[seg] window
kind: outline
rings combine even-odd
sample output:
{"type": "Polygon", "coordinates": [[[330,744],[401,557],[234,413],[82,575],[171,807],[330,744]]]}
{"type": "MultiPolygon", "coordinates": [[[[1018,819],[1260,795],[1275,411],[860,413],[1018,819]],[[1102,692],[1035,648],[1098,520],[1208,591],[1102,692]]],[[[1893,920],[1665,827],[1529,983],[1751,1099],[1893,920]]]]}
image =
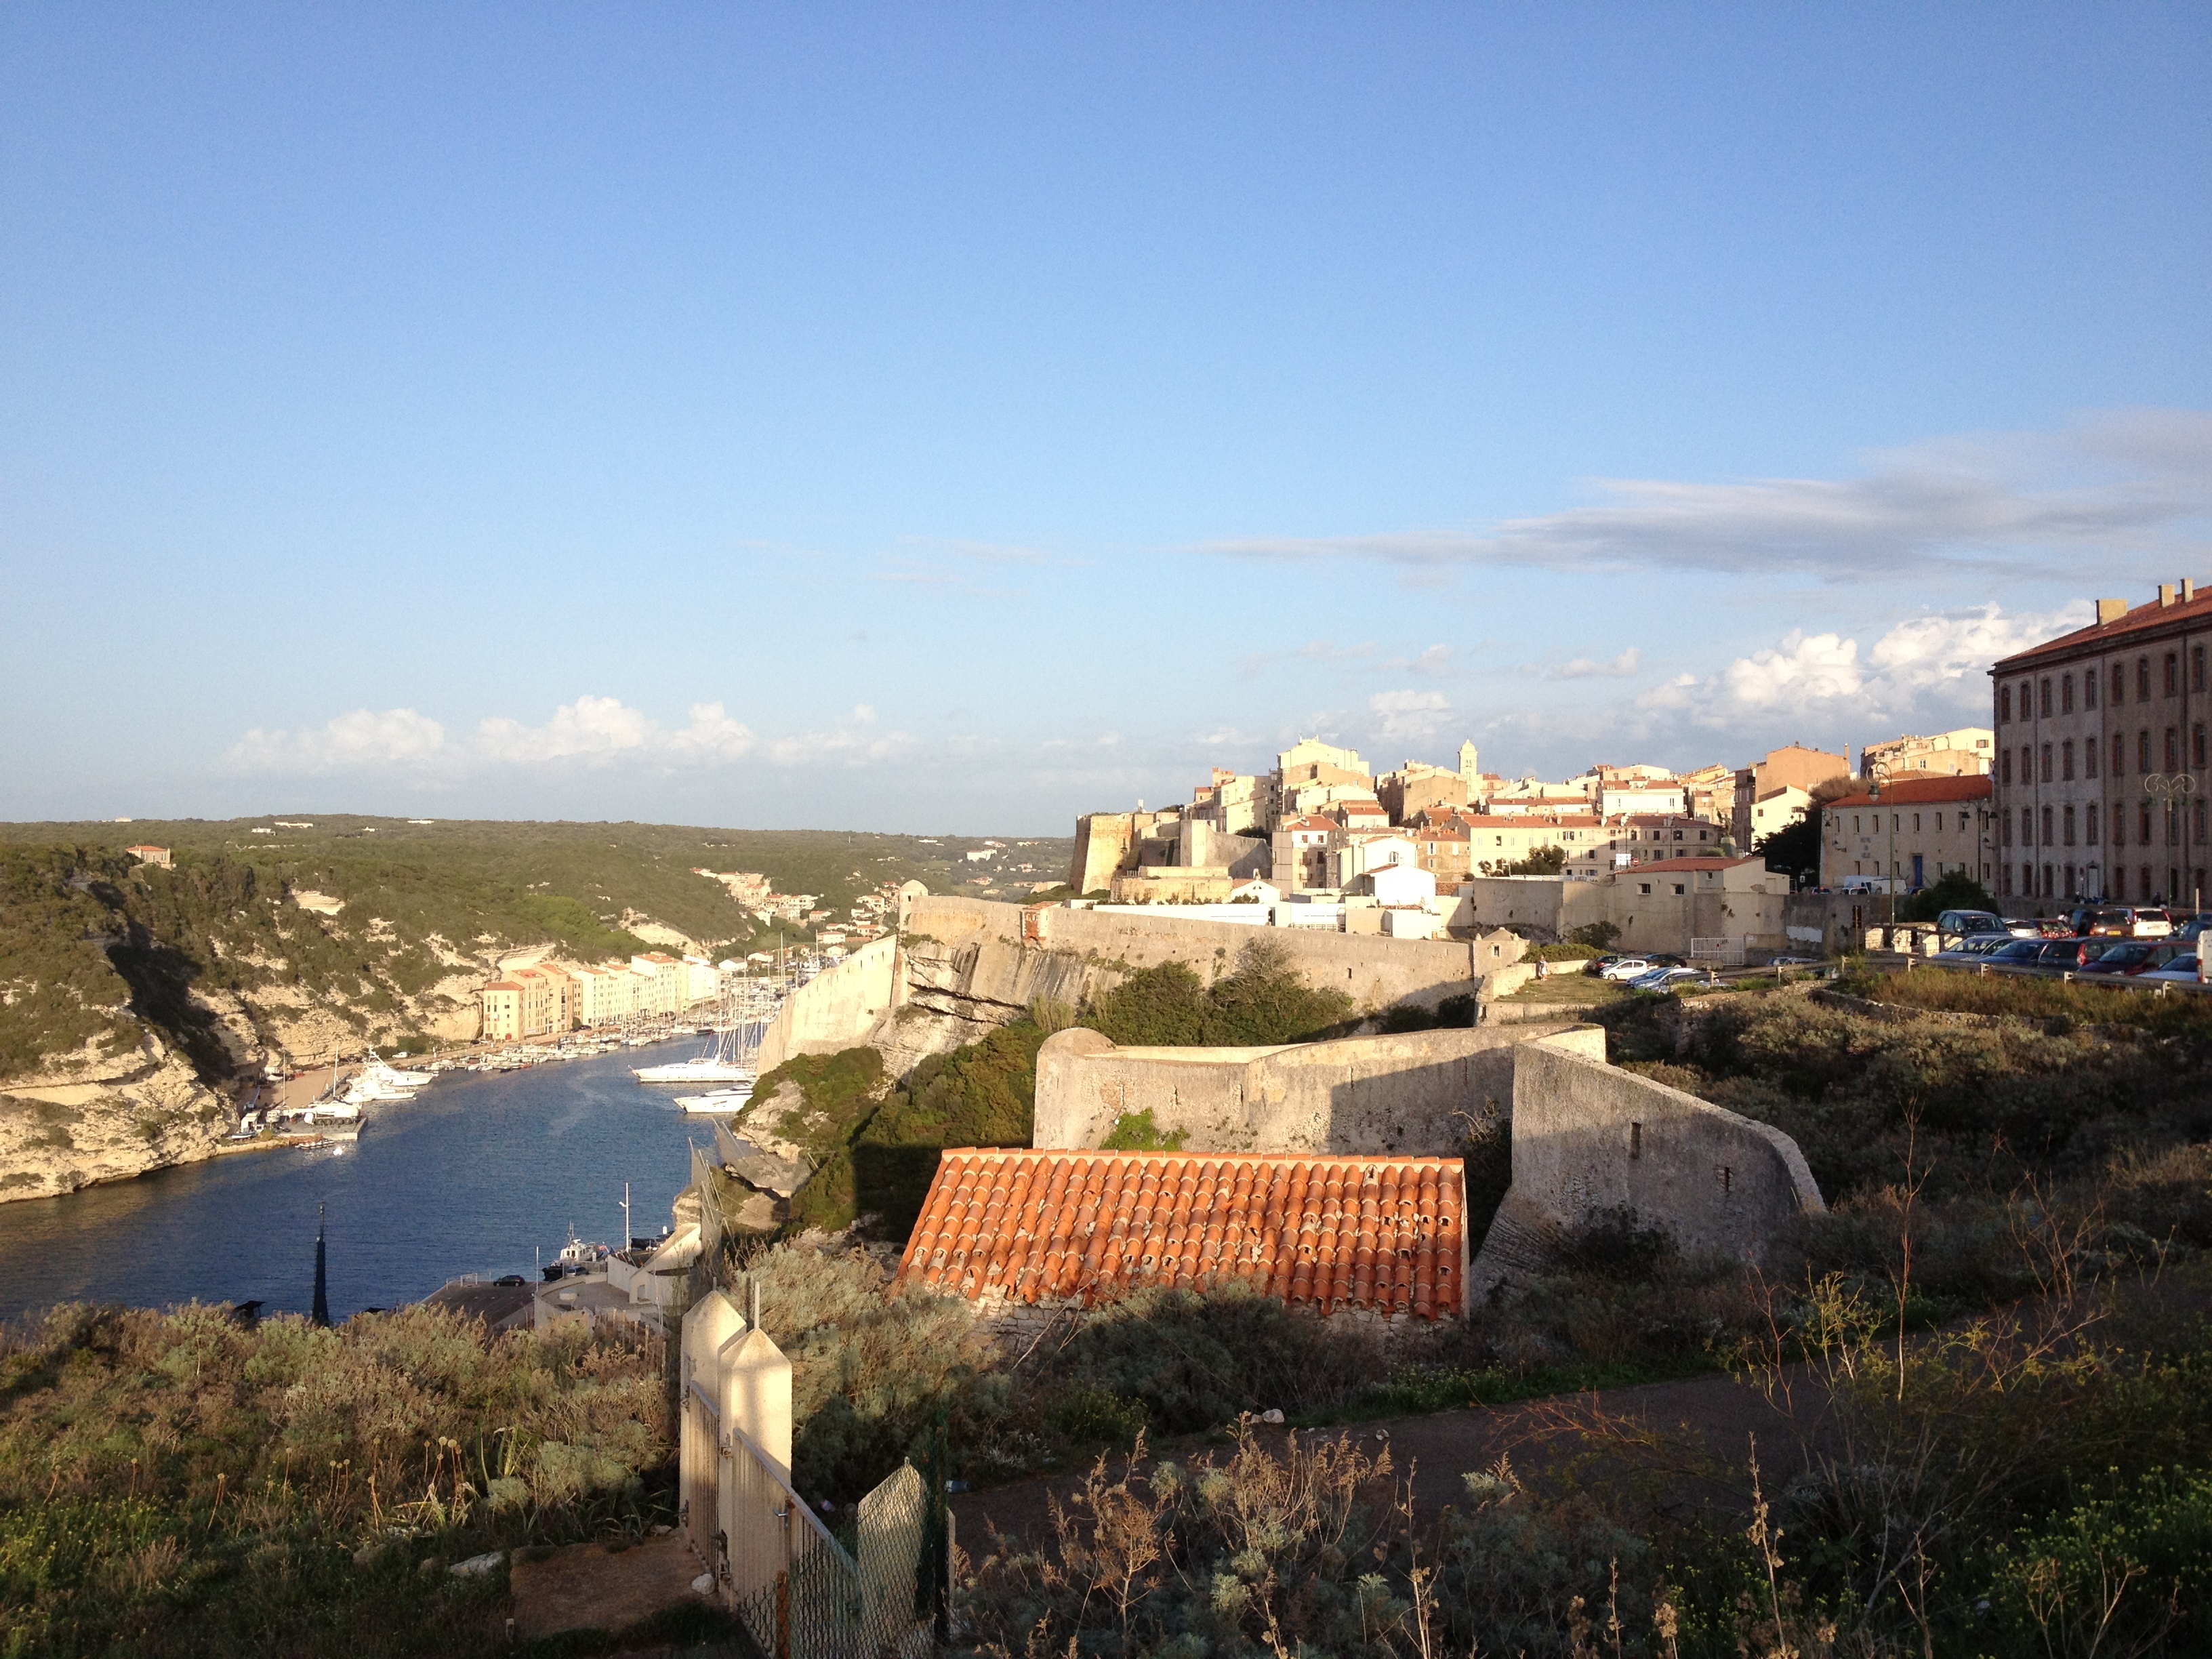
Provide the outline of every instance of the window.
{"type": "Polygon", "coordinates": [[[2074,845],[2076,840],[2076,816],[2075,805],[2069,804],[2063,810],[2063,842],[2067,845],[2074,845]]]}
{"type": "Polygon", "coordinates": [[[1863,827],[1859,815],[1854,813],[1853,821],[1853,833],[1863,833],[1863,827]]]}
{"type": "Polygon", "coordinates": [[[1962,810],[1959,813],[1959,832],[1963,835],[1968,831],[1970,815],[1968,811],[1962,810]]]}
{"type": "Polygon", "coordinates": [[[2093,802],[2085,808],[2085,839],[2088,845],[2096,845],[2100,838],[2099,833],[2102,811],[2098,805],[2093,802]]]}
{"type": "Polygon", "coordinates": [[[2012,694],[2010,687],[2007,685],[2000,688],[1998,698],[1998,719],[2000,724],[2009,723],[2012,718],[2012,694]]]}
{"type": "Polygon", "coordinates": [[[1901,828],[1901,815],[1893,812],[1892,817],[1891,832],[1895,833],[1901,828]]]}
{"type": "Polygon", "coordinates": [[[2070,781],[2075,777],[2075,745],[2072,740],[2067,740],[2061,744],[2061,776],[2063,780],[2070,781]]]}
{"type": "Polygon", "coordinates": [[[2152,766],[2151,734],[2148,729],[2142,729],[2138,735],[2138,754],[2137,772],[2148,773],[2152,766]]]}
{"type": "Polygon", "coordinates": [[[2116,732],[2112,738],[2112,775],[2116,777],[2121,775],[2125,771],[2125,756],[2124,738],[2123,734],[2116,732]]]}
{"type": "Polygon", "coordinates": [[[2043,844],[2046,846],[2053,843],[2054,808],[2047,805],[2042,809],[2041,833],[2043,844]]]}
{"type": "Polygon", "coordinates": [[[1639,884],[1639,892],[1643,895],[1649,896],[1652,890],[1651,884],[1647,882],[1639,884]]]}
{"type": "Polygon", "coordinates": [[[2040,777],[2043,781],[2048,782],[2053,780],[2053,745],[2046,742],[2041,745],[2041,763],[2040,777]]]}
{"type": "Polygon", "coordinates": [[[1673,884],[1673,893],[1677,896],[1684,895],[1686,889],[1682,883],[1673,884]]]}
{"type": "Polygon", "coordinates": [[[2179,729],[2172,726],[2165,729],[2163,747],[2166,769],[2170,773],[2180,769],[2180,750],[2179,729]]]}
{"type": "Polygon", "coordinates": [[[2147,655],[2138,659],[2136,678],[2136,698],[2138,702],[2148,702],[2151,696],[2150,660],[2147,655]]]}
{"type": "Polygon", "coordinates": [[[2061,677],[2060,686],[2061,712],[2069,714],[2074,710],[2075,678],[2069,673],[2061,677]]]}
{"type": "Polygon", "coordinates": [[[2164,654],[2163,665],[2164,692],[2167,696],[2178,696],[2179,690],[2178,653],[2169,652],[2164,654]]]}
{"type": "Polygon", "coordinates": [[[1917,835],[1922,832],[1922,814],[1916,812],[1913,816],[1913,832],[1917,835]]]}
{"type": "Polygon", "coordinates": [[[2099,676],[2095,670],[2084,672],[2083,679],[2083,705],[2086,709],[2095,709],[2098,704],[2099,676]]]}
{"type": "Polygon", "coordinates": [[[2100,744],[2094,738],[2083,741],[2084,776],[2094,779],[2099,775],[2100,744]]]}
{"type": "MultiPolygon", "coordinates": [[[[2151,809],[2148,804],[2143,804],[2139,809],[2137,841],[2138,844],[2147,846],[2152,842],[2151,809]]],[[[2146,888],[2148,884],[2148,878],[2146,872],[2146,888]]]]}
{"type": "Polygon", "coordinates": [[[2207,841],[2207,803],[2201,799],[2193,803],[2193,817],[2192,837],[2197,843],[2202,844],[2207,841]]]}
{"type": "Polygon", "coordinates": [[[2118,706],[2124,702],[2124,666],[2115,664],[2111,670],[2111,702],[2118,706]]]}
{"type": "Polygon", "coordinates": [[[2001,842],[2002,845],[2011,846],[2014,838],[2012,813],[2008,811],[2002,814],[2000,822],[2001,842]]]}
{"type": "Polygon", "coordinates": [[[2006,786],[2010,786],[2013,781],[2013,757],[2011,749],[2008,747],[2001,751],[2001,782],[2006,786]]]}
{"type": "Polygon", "coordinates": [[[2191,690],[2202,693],[2206,688],[2206,649],[2201,645],[2191,648],[2191,690]]]}
{"type": "Polygon", "coordinates": [[[2125,823],[2124,809],[2121,804],[2116,802],[2112,805],[2112,814],[2111,839],[2112,846],[2118,847],[2125,844],[2125,823]]]}
{"type": "Polygon", "coordinates": [[[2047,675],[2039,682],[2039,714],[2047,719],[2052,713],[2052,682],[2047,675]]]}

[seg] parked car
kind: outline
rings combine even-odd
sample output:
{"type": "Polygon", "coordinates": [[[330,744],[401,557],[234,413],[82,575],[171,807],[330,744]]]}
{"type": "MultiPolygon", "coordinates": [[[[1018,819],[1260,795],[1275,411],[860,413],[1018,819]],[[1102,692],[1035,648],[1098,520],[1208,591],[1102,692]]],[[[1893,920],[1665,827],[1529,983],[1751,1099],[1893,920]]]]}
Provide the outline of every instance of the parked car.
{"type": "Polygon", "coordinates": [[[1624,956],[1617,958],[1601,970],[1601,977],[1608,981],[1626,981],[1650,970],[1656,964],[1641,956],[1624,956]]]}
{"type": "Polygon", "coordinates": [[[1630,981],[1630,988],[1639,991],[1662,992],[1686,983],[1704,984],[1709,981],[1709,975],[1705,971],[1682,965],[1663,965],[1656,967],[1630,981]]]}
{"type": "Polygon", "coordinates": [[[1793,955],[1783,955],[1771,957],[1765,965],[1771,968],[1808,967],[1819,965],[1819,959],[1793,955]]]}
{"type": "Polygon", "coordinates": [[[1960,939],[1981,934],[2008,932],[2004,921],[1992,912],[1984,910],[1951,909],[1940,912],[1936,923],[1939,940],[1960,939]]]}
{"type": "Polygon", "coordinates": [[[2135,976],[2140,980],[2195,984],[2200,983],[2198,955],[2193,951],[2185,951],[2171,957],[2161,965],[2147,969],[2135,976]]]}
{"type": "Polygon", "coordinates": [[[2162,966],[2183,952],[2161,939],[2134,939],[2114,941],[2080,969],[2084,975],[2132,975],[2162,966]]]}
{"type": "Polygon", "coordinates": [[[2166,912],[2154,907],[2100,906],[2083,912],[2079,931],[2090,935],[2126,938],[2164,937],[2172,933],[2172,923],[2166,912]]]}
{"type": "Polygon", "coordinates": [[[2016,968],[2034,966],[2045,946],[2044,940],[2022,939],[2012,940],[1990,952],[1985,960],[1991,963],[2016,968]]]}
{"type": "Polygon", "coordinates": [[[2069,970],[2081,969],[2106,948],[2106,942],[2082,938],[2069,938],[2045,941],[2041,945],[2035,959],[2037,965],[2045,968],[2069,970]]]}
{"type": "Polygon", "coordinates": [[[1960,940],[1951,947],[1939,951],[1929,959],[1937,963],[1976,964],[1988,958],[2002,947],[2015,942],[2014,936],[2008,933],[1991,933],[1973,935],[1960,940]]]}

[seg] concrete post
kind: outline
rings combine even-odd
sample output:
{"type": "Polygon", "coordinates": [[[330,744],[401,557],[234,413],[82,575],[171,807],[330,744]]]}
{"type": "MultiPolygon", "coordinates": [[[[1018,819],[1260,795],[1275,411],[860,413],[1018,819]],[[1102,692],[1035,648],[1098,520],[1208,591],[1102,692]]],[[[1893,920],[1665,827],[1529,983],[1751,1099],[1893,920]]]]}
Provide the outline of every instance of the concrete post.
{"type": "Polygon", "coordinates": [[[793,1366],[766,1333],[755,1329],[732,1339],[720,1351],[721,1407],[724,1423],[744,1432],[757,1445],[786,1481],[789,1481],[793,1441],[793,1366]]]}

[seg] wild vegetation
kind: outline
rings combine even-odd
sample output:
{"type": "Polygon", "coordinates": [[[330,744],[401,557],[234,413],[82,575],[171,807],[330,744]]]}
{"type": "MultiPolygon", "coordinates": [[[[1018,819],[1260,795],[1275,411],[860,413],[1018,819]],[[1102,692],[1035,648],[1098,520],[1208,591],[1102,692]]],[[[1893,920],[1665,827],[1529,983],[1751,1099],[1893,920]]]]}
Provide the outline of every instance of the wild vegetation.
{"type": "MultiPolygon", "coordinates": [[[[404,1007],[457,970],[474,972],[487,952],[550,943],[585,961],[648,948],[630,929],[649,919],[720,952],[746,951],[804,937],[806,930],[775,919],[764,922],[696,868],[760,871],[783,893],[813,893],[836,915],[882,882],[918,878],[941,887],[966,884],[965,842],[836,832],[749,832],[635,824],[439,823],[339,817],[258,837],[247,822],[0,826],[0,1079],[35,1069],[43,1059],[100,1040],[131,1049],[149,1026],[208,1068],[227,1063],[194,992],[293,992],[361,1032],[407,1047],[428,1046],[404,1007]],[[148,841],[173,849],[173,870],[137,864],[122,847],[148,841]],[[288,901],[293,892],[319,893],[343,907],[326,915],[288,901]]],[[[1063,867],[1068,844],[1063,839],[1009,851],[1043,870],[1063,867]]]]}
{"type": "Polygon", "coordinates": [[[501,1644],[505,1570],[457,1577],[444,1568],[485,1551],[595,1537],[635,1540],[672,1515],[665,1479],[670,1428],[659,1345],[523,1331],[487,1341],[482,1327],[433,1307],[360,1317],[327,1331],[291,1316],[244,1328],[222,1309],[191,1305],[163,1313],[70,1306],[0,1340],[0,1651],[12,1656],[478,1655],[501,1644]]]}

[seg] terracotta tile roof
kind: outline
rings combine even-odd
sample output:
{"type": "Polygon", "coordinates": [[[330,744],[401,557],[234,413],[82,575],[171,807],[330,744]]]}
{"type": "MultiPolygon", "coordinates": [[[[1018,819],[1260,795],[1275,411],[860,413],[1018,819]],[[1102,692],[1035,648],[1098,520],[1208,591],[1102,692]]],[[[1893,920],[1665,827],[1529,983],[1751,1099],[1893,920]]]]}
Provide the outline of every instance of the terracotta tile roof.
{"type": "Polygon", "coordinates": [[[1429,1318],[1460,1311],[1466,1262],[1462,1164],[1458,1159],[966,1148],[945,1151],[897,1277],[967,1297],[1030,1303],[1077,1296],[1087,1304],[1149,1285],[1196,1288],[1240,1278],[1292,1304],[1328,1312],[1345,1305],[1429,1318]]]}
{"type": "Polygon", "coordinates": [[[2079,652],[2092,653],[2131,641],[2136,636],[2150,634],[2165,624],[2181,624],[2177,632],[2202,625],[2212,614],[2212,587],[2198,591],[2190,600],[2162,605],[2155,599],[2128,610],[2112,622],[2092,624],[1996,661],[1989,672],[1995,676],[2047,659],[2061,659],[2079,652]]]}
{"type": "Polygon", "coordinates": [[[1761,861],[1756,855],[1737,858],[1692,855],[1647,861],[1630,867],[1637,874],[1661,872],[1717,871],[1761,861]]]}
{"type": "Polygon", "coordinates": [[[1878,804],[1869,792],[1835,799],[1825,804],[1828,810],[1880,805],[1905,805],[1990,799],[1993,793],[1992,780],[1985,774],[1893,780],[1883,786],[1878,804]]]}

